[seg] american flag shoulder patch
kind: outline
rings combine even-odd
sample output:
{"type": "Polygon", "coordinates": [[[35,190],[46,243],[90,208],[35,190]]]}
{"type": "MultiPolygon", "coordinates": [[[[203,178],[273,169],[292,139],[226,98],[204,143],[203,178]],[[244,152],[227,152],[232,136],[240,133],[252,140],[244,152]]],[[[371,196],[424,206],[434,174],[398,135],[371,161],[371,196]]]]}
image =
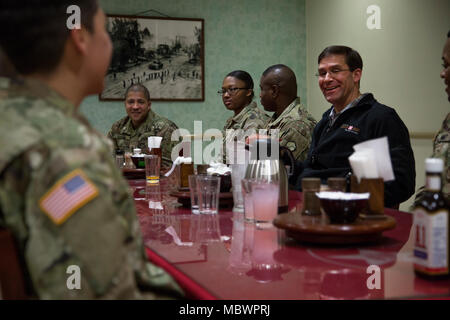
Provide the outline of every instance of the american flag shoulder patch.
{"type": "Polygon", "coordinates": [[[98,190],[94,184],[90,181],[81,169],[76,169],[63,177],[54,184],[40,199],[39,204],[42,211],[46,213],[49,217],[56,225],[60,225],[66,221],[70,216],[98,195],[98,190]]]}

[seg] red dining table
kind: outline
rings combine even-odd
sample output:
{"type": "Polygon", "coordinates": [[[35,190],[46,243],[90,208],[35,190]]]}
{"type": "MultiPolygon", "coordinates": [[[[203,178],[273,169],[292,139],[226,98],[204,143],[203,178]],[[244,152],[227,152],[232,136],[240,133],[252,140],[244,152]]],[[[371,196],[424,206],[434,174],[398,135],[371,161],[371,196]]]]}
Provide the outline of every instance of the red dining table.
{"type": "MultiPolygon", "coordinates": [[[[232,212],[230,208],[221,209],[217,215],[206,215],[192,214],[190,208],[183,207],[172,193],[178,189],[177,177],[162,178],[159,184],[147,185],[144,178],[127,180],[133,192],[138,216],[149,260],[163,268],[174,277],[190,299],[262,300],[381,299],[448,299],[450,295],[450,280],[426,280],[415,275],[413,268],[412,217],[410,213],[385,208],[385,214],[396,219],[396,228],[383,232],[381,239],[375,242],[341,245],[300,242],[286,235],[286,231],[276,227],[260,229],[244,220],[243,213],[232,212]]],[[[299,212],[302,205],[301,192],[289,191],[289,212],[299,212]]]]}

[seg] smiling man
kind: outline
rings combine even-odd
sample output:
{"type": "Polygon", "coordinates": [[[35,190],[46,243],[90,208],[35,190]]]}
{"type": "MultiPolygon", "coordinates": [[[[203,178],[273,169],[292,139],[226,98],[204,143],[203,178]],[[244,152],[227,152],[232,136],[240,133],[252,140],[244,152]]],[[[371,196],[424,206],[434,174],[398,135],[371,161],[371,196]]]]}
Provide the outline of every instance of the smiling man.
{"type": "Polygon", "coordinates": [[[328,177],[345,177],[351,170],[348,158],[354,151],[353,145],[368,140],[387,136],[395,178],[396,179],[385,183],[385,207],[395,207],[405,201],[414,193],[415,179],[415,166],[413,152],[411,148],[408,130],[394,109],[381,104],[377,101],[371,93],[360,94],[360,81],[362,76],[363,62],[358,52],[346,46],[331,46],[324,49],[318,58],[318,80],[319,86],[326,100],[333,106],[325,112],[320,122],[315,127],[307,160],[298,165],[301,173],[297,180],[296,188],[301,190],[301,179],[305,177],[318,177],[322,179],[322,183],[326,184],[328,177]]]}
{"type": "Polygon", "coordinates": [[[127,116],[119,120],[113,124],[111,129],[108,133],[108,137],[113,141],[115,150],[120,149],[120,150],[132,152],[134,148],[140,148],[144,151],[148,146],[148,137],[153,136],[158,136],[163,137],[161,144],[162,158],[163,163],[166,167],[171,165],[171,154],[172,148],[179,142],[175,141],[171,141],[172,132],[178,129],[175,123],[157,114],[151,110],[150,94],[147,88],[140,83],[131,85],[126,91],[125,96],[125,108],[127,116]]]}

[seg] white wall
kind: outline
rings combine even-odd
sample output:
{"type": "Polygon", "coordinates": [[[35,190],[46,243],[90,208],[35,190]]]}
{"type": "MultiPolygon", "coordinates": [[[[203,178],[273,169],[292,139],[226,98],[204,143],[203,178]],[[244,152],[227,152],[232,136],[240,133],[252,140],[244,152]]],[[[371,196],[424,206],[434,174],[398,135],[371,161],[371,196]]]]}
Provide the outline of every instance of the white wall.
{"type": "MultiPolygon", "coordinates": [[[[440,78],[442,51],[450,25],[450,0],[306,0],[307,52],[307,106],[317,120],[329,106],[320,91],[314,74],[317,70],[317,57],[326,46],[338,44],[350,46],[361,54],[364,64],[361,85],[361,92],[372,92],[377,100],[396,109],[402,119],[412,133],[433,133],[437,131],[449,110],[449,106],[443,82],[440,78]],[[370,5],[377,5],[380,9],[381,29],[369,30],[366,23],[372,14],[365,12],[370,5]]],[[[424,159],[432,153],[432,139],[411,139],[416,161],[416,187],[424,183],[424,159]]],[[[401,209],[407,211],[413,198],[402,204],[401,209]]]]}

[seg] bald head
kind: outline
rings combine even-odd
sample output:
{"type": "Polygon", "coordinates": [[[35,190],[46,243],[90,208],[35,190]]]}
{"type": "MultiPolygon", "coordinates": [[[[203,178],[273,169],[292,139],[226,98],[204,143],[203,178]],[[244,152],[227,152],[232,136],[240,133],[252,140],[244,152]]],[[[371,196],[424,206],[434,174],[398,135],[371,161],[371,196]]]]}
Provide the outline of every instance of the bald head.
{"type": "Polygon", "coordinates": [[[266,69],[263,73],[263,77],[267,78],[271,83],[280,87],[280,93],[287,95],[293,98],[297,97],[297,86],[296,77],[294,73],[290,68],[285,65],[281,64],[277,64],[270,67],[266,69]]]}
{"type": "Polygon", "coordinates": [[[261,93],[261,102],[266,111],[273,111],[279,115],[297,96],[297,86],[296,77],[293,71],[285,65],[281,64],[277,64],[269,67],[263,73],[260,81],[261,93]]]}

